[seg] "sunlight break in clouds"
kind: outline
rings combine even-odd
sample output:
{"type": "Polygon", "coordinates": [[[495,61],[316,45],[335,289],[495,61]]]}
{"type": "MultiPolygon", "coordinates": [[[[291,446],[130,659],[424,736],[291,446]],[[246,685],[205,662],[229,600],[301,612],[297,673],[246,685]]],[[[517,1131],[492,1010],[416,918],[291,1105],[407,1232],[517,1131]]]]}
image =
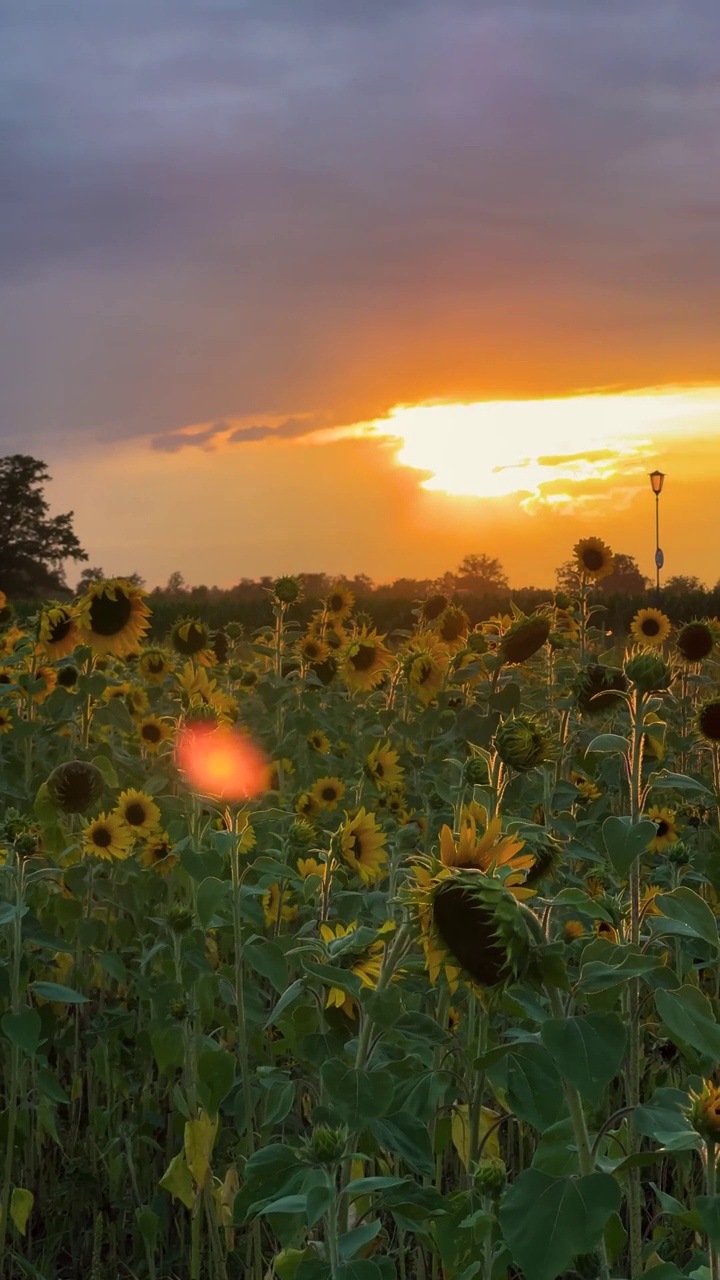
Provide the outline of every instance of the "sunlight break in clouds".
{"type": "Polygon", "coordinates": [[[720,388],[680,390],[672,389],[619,394],[596,393],[560,399],[396,406],[387,417],[364,428],[372,434],[400,442],[395,455],[397,464],[431,474],[421,482],[423,488],[452,494],[489,498],[521,496],[520,505],[529,508],[539,505],[571,508],[583,500],[580,487],[644,473],[662,440],[717,433],[720,410],[720,388]]]}

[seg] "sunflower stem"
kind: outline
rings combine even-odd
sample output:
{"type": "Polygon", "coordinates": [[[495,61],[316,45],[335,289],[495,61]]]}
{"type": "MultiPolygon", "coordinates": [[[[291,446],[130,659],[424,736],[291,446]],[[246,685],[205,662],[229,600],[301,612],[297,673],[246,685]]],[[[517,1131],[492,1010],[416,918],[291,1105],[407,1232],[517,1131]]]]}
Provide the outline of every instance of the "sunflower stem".
{"type": "MultiPolygon", "coordinates": [[[[714,1197],[716,1193],[716,1178],[717,1166],[716,1143],[709,1137],[706,1141],[705,1160],[705,1170],[706,1190],[708,1197],[714,1197]]],[[[711,1280],[719,1280],[720,1274],[717,1250],[708,1231],[708,1257],[711,1276],[711,1280]]]]}
{"type": "MultiPolygon", "coordinates": [[[[628,983],[628,1010],[629,1030],[626,1078],[626,1105],[635,1111],[640,1101],[640,981],[637,976],[628,983]]],[[[633,694],[631,705],[632,724],[629,766],[631,820],[633,824],[641,820],[642,812],[642,774],[644,707],[645,698],[643,692],[636,688],[633,694]]],[[[637,1280],[642,1271],[642,1193],[639,1168],[633,1165],[628,1172],[630,1280],[637,1280]]],[[[638,856],[629,870],[631,946],[638,947],[640,939],[640,860],[638,856]]],[[[631,1122],[629,1134],[629,1155],[636,1155],[640,1149],[641,1137],[631,1122]]]]}

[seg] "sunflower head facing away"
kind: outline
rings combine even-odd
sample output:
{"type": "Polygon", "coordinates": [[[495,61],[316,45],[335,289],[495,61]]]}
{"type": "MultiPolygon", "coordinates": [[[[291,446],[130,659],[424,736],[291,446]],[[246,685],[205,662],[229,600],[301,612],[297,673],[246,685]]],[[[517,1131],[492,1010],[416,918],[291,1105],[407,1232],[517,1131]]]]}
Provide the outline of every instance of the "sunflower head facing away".
{"type": "Polygon", "coordinates": [[[535,716],[521,715],[507,719],[497,729],[494,739],[495,750],[503,763],[519,772],[525,772],[550,760],[553,755],[553,745],[546,728],[535,716]]]}
{"type": "Polygon", "coordinates": [[[712,652],[716,642],[717,636],[716,630],[706,621],[695,620],[682,627],[676,638],[676,647],[681,657],[688,662],[699,662],[708,657],[712,652]]]}
{"type": "Polygon", "coordinates": [[[67,761],[57,766],[48,777],[46,784],[51,800],[61,811],[68,814],[85,813],[94,806],[102,794],[104,782],[102,773],[98,767],[87,761],[67,761]]]}
{"type": "Polygon", "coordinates": [[[485,988],[495,988],[517,979],[528,969],[531,953],[530,937],[519,906],[514,897],[506,891],[499,880],[475,870],[460,870],[443,879],[435,878],[429,893],[429,916],[432,930],[448,957],[476,983],[485,988]]]}
{"type": "Polygon", "coordinates": [[[609,546],[600,539],[595,537],[590,537],[579,541],[574,547],[575,567],[577,573],[583,578],[594,581],[599,581],[613,572],[615,556],[609,546]]]}
{"type": "Polygon", "coordinates": [[[442,642],[451,652],[463,647],[469,628],[469,618],[464,609],[454,605],[448,605],[434,622],[433,627],[442,642]]]}
{"type": "Polygon", "coordinates": [[[713,699],[704,703],[699,710],[697,720],[697,726],[701,735],[710,743],[720,743],[720,700],[713,699]]]}
{"type": "Polygon", "coordinates": [[[660,610],[653,608],[646,608],[638,611],[631,622],[630,633],[632,638],[639,643],[649,646],[662,646],[669,635],[671,630],[671,623],[669,618],[660,610]]]}
{"type": "Polygon", "coordinates": [[[97,655],[113,654],[122,657],[136,650],[140,641],[148,629],[150,612],[144,600],[147,593],[126,579],[110,579],[91,583],[77,604],[78,633],[81,643],[89,645],[97,655]]]}
{"type": "Polygon", "coordinates": [[[578,673],[573,685],[578,710],[585,716],[592,716],[614,710],[625,700],[624,695],[628,688],[628,681],[622,669],[598,663],[588,663],[578,673]]]}
{"type": "Polygon", "coordinates": [[[536,614],[516,620],[503,635],[498,651],[499,656],[503,663],[515,665],[525,662],[541,649],[548,639],[551,631],[551,620],[547,615],[536,614]]]}

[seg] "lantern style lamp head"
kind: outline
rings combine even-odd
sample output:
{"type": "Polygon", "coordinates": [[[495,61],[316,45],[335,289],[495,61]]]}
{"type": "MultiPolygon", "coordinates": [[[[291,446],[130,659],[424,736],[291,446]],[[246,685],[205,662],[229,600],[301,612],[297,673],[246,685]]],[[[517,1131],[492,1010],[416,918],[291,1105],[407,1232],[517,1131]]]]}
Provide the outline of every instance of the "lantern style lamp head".
{"type": "Polygon", "coordinates": [[[650,475],[651,484],[653,492],[658,496],[662,491],[665,476],[665,474],[658,470],[654,470],[650,475]]]}

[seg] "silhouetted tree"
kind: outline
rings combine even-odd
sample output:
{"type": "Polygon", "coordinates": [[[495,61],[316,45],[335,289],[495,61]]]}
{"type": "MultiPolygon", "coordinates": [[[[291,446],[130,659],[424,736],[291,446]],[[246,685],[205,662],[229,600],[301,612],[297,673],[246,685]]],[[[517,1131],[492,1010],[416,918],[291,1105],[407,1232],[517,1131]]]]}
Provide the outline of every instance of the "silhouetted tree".
{"type": "Polygon", "coordinates": [[[66,588],[62,564],[65,559],[86,560],[87,556],[72,528],[73,512],[51,517],[43,488],[51,478],[45,463],[30,456],[17,454],[0,458],[0,588],[10,595],[33,597],[66,588]]]}
{"type": "Polygon", "coordinates": [[[103,569],[98,567],[88,567],[82,570],[77,584],[75,590],[76,595],[80,595],[84,593],[88,586],[95,582],[103,580],[106,576],[103,569]]]}
{"type": "Polygon", "coordinates": [[[686,594],[692,592],[702,592],[706,590],[705,586],[697,576],[689,575],[673,575],[667,579],[663,585],[663,589],[667,592],[679,594],[686,594]]]}
{"type": "Polygon", "coordinates": [[[185,594],[189,590],[183,575],[180,571],[175,571],[170,574],[165,589],[165,594],[173,599],[185,594]]]}
{"type": "Polygon", "coordinates": [[[456,589],[468,591],[478,595],[506,591],[508,587],[508,580],[499,560],[484,554],[469,554],[464,557],[454,576],[456,589]]]}

